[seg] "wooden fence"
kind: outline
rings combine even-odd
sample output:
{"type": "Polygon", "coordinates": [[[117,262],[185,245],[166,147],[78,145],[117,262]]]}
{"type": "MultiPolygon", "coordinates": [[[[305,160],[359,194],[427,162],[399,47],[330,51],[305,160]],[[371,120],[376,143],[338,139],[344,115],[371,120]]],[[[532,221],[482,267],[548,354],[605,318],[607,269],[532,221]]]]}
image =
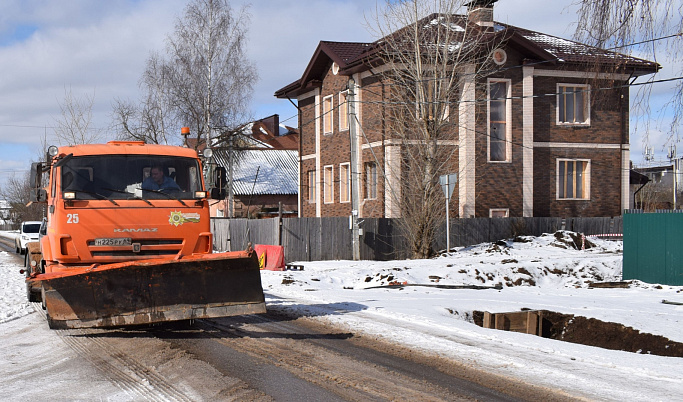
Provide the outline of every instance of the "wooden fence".
{"type": "MultiPolygon", "coordinates": [[[[253,220],[241,219],[212,218],[212,231],[214,235],[214,247],[221,251],[245,250],[249,243],[279,245],[284,246],[286,262],[302,261],[341,260],[352,259],[352,238],[348,217],[333,217],[329,218],[278,218],[253,220]]],[[[544,233],[553,233],[558,230],[568,230],[590,235],[623,233],[621,217],[608,218],[555,218],[533,217],[531,218],[472,218],[451,220],[450,237],[452,247],[461,247],[487,242],[491,242],[523,235],[538,236],[544,233]]],[[[360,241],[361,260],[384,260],[405,259],[411,256],[407,240],[403,235],[399,220],[386,218],[364,218],[360,226],[363,231],[360,241]]],[[[438,230],[433,246],[434,250],[446,249],[445,224],[438,230]]]]}

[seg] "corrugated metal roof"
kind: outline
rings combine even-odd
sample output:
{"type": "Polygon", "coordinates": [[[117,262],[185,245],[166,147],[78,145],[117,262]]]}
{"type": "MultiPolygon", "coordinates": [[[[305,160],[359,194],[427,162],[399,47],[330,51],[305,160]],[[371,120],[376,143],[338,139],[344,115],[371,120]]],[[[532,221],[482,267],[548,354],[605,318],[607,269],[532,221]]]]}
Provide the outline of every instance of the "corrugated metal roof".
{"type": "MultiPolygon", "coordinates": [[[[298,152],[290,150],[260,149],[256,150],[246,150],[234,151],[233,178],[234,182],[233,191],[235,195],[287,195],[298,194],[298,152]]],[[[227,168],[229,159],[228,149],[214,149],[214,156],[218,164],[227,168]]]]}

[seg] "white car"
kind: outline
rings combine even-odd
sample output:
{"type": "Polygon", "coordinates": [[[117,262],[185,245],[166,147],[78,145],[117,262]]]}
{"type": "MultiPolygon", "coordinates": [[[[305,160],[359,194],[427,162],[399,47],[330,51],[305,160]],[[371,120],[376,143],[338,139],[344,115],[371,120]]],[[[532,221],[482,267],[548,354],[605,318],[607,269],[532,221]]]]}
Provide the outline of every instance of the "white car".
{"type": "Polygon", "coordinates": [[[41,223],[40,221],[27,221],[21,223],[19,234],[15,239],[15,244],[16,252],[21,254],[25,254],[26,252],[27,243],[33,241],[39,241],[39,234],[41,223]]]}

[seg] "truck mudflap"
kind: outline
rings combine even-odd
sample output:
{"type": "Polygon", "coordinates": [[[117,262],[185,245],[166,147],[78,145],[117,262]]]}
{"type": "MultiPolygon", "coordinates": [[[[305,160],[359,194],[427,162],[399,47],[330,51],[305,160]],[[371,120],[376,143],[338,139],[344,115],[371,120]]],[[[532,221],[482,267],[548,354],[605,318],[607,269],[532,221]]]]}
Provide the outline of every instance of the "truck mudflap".
{"type": "Polygon", "coordinates": [[[49,327],[54,329],[125,326],[183,320],[263,313],[266,311],[258,261],[254,252],[231,252],[187,257],[173,260],[155,259],[77,268],[71,270],[38,275],[29,280],[40,283],[43,303],[47,311],[49,327]]]}

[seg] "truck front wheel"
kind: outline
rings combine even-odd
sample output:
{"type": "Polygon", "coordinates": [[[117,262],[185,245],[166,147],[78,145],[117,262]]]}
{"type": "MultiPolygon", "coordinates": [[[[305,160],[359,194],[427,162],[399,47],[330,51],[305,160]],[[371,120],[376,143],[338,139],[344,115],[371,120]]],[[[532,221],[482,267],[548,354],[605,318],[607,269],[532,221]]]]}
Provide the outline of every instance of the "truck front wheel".
{"type": "Polygon", "coordinates": [[[27,297],[29,302],[42,302],[41,292],[34,291],[29,283],[26,284],[27,292],[27,297]]]}

